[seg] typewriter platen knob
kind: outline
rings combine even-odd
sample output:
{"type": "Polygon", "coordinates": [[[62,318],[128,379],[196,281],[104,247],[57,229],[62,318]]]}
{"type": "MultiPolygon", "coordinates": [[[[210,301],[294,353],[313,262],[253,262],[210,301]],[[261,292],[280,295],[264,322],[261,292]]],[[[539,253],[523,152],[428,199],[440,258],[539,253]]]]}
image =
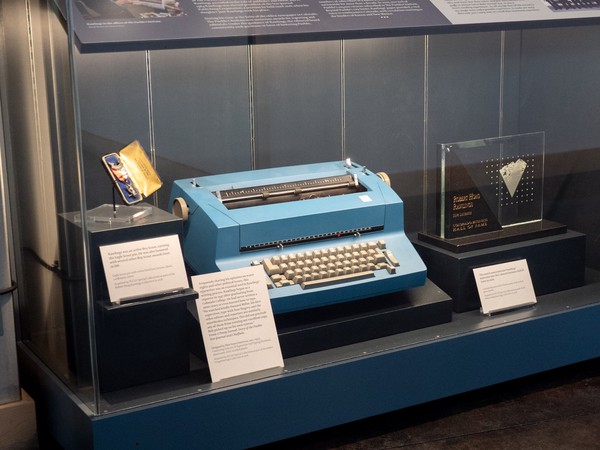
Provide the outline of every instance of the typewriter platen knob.
{"type": "Polygon", "coordinates": [[[180,218],[184,221],[187,221],[189,216],[189,208],[187,204],[183,198],[178,197],[173,200],[172,211],[174,215],[180,218]]]}
{"type": "Polygon", "coordinates": [[[378,172],[376,175],[384,181],[385,183],[386,184],[391,187],[391,182],[389,176],[384,172],[378,172]]]}

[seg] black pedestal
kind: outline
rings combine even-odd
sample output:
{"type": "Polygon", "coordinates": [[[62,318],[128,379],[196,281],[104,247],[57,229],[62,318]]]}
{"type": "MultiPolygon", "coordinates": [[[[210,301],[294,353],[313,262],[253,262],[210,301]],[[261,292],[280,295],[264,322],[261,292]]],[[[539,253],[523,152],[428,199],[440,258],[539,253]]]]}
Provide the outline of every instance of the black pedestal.
{"type": "Polygon", "coordinates": [[[282,352],[285,358],[343,346],[413,330],[449,322],[452,320],[452,299],[434,284],[429,279],[424,286],[377,297],[301,311],[276,315],[275,318],[282,352]]]}
{"type": "Polygon", "coordinates": [[[84,260],[81,239],[81,224],[75,212],[63,215],[67,240],[72,246],[63,249],[63,260],[69,262],[69,278],[65,283],[67,301],[65,309],[67,328],[67,345],[69,349],[69,366],[76,376],[79,384],[91,383],[91,357],[90,348],[96,347],[96,363],[99,389],[103,393],[185,374],[189,371],[189,354],[187,329],[188,317],[186,302],[197,297],[194,291],[188,290],[173,296],[145,301],[143,297],[134,302],[113,305],[109,299],[100,252],[100,246],[172,235],[182,236],[182,220],[157,208],[151,207],[153,213],[129,223],[114,223],[87,221],[87,235],[89,243],[90,277],[94,310],[94,320],[95,340],[90,343],[88,330],[87,296],[85,283],[79,281],[85,278],[80,262],[84,260]]]}
{"type": "Polygon", "coordinates": [[[416,236],[411,240],[427,267],[429,278],[452,297],[454,312],[462,312],[479,309],[480,303],[472,268],[482,267],[522,259],[526,259],[537,296],[581,286],[584,282],[585,260],[585,235],[570,230],[562,234],[460,253],[456,253],[423,241],[417,240],[416,236]]]}
{"type": "Polygon", "coordinates": [[[181,375],[189,372],[189,358],[187,336],[183,325],[187,323],[188,310],[184,301],[172,303],[153,303],[140,308],[108,311],[99,306],[96,309],[96,342],[99,386],[101,392],[108,392],[181,375]]]}

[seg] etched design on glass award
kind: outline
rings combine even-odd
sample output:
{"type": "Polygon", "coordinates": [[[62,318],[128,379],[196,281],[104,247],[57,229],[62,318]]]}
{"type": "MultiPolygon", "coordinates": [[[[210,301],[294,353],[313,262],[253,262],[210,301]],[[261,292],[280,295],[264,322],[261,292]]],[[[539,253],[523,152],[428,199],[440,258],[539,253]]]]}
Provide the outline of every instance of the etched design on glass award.
{"type": "Polygon", "coordinates": [[[520,158],[516,161],[514,161],[504,166],[500,169],[500,173],[508,191],[511,197],[514,197],[516,190],[520,183],[526,168],[527,168],[527,163],[520,158]]]}

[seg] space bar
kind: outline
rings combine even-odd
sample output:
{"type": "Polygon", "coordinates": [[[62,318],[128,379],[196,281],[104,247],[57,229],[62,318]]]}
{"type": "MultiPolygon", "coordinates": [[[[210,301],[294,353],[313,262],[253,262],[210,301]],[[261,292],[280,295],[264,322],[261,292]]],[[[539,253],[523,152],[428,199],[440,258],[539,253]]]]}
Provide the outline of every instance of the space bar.
{"type": "Polygon", "coordinates": [[[318,287],[322,287],[334,284],[374,277],[375,275],[373,271],[364,271],[327,278],[302,282],[300,285],[302,289],[308,289],[318,287]]]}

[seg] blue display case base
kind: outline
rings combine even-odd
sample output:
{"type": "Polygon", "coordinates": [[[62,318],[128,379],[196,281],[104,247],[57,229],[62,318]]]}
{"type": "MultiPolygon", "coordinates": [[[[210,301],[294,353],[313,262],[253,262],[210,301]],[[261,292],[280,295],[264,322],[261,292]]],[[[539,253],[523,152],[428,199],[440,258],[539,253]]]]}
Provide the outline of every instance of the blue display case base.
{"type": "Polygon", "coordinates": [[[492,385],[600,356],[600,276],[593,271],[583,287],[539,297],[537,306],[488,317],[473,311],[454,315],[452,322],[306,355],[286,359],[284,371],[251,376],[222,383],[198,385],[195,392],[179,396],[175,386],[170,400],[151,403],[152,398],[138,399],[138,406],[125,402],[111,404],[115,411],[95,415],[30,350],[25,343],[18,344],[23,384],[36,400],[40,430],[65,448],[121,449],[125,448],[244,448],[264,444],[492,385]]]}

